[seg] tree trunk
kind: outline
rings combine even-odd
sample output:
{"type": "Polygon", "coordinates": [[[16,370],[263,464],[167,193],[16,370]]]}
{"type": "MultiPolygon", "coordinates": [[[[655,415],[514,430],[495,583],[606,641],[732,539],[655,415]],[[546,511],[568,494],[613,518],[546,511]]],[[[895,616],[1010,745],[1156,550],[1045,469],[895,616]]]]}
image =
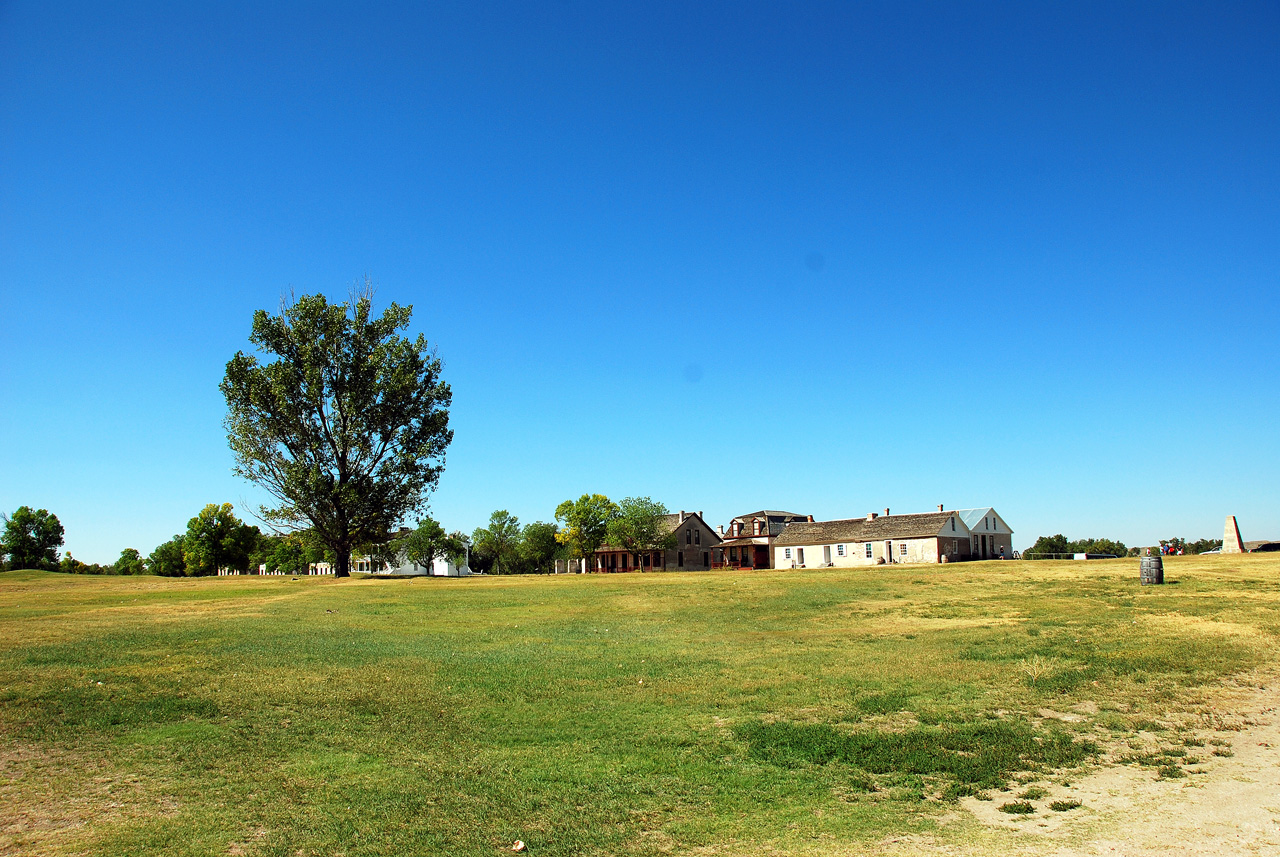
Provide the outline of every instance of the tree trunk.
{"type": "Polygon", "coordinates": [[[336,551],[336,562],[334,568],[334,574],[335,578],[342,578],[350,576],[350,548],[341,548],[336,551]]]}

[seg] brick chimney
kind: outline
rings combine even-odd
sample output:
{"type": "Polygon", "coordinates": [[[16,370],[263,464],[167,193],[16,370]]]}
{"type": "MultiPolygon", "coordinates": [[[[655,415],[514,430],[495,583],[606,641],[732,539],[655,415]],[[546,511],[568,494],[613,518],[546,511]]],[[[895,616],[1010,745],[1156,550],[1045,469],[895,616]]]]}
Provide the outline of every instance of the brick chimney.
{"type": "Polygon", "coordinates": [[[943,512],[944,510],[944,505],[942,504],[938,504],[937,507],[938,512],[943,512]]]}
{"type": "Polygon", "coordinates": [[[878,517],[877,513],[873,512],[867,515],[866,520],[869,522],[874,520],[878,517]]]}
{"type": "Polygon", "coordinates": [[[814,518],[813,515],[808,515],[807,518],[807,522],[814,522],[814,518]]]}
{"type": "Polygon", "coordinates": [[[890,516],[890,510],[887,506],[883,511],[883,515],[887,517],[890,516]]]}
{"type": "Polygon", "coordinates": [[[679,510],[679,523],[683,523],[686,518],[686,512],[683,510],[679,510]]]}
{"type": "Polygon", "coordinates": [[[724,525],[718,525],[717,527],[719,535],[723,538],[725,534],[725,530],[724,525]]]}

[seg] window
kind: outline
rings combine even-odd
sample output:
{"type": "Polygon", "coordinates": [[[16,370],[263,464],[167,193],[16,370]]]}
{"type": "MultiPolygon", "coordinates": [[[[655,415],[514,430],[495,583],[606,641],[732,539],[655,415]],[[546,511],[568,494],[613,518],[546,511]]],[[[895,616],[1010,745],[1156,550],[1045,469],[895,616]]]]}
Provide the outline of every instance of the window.
{"type": "Polygon", "coordinates": [[[700,529],[696,529],[698,530],[694,530],[694,544],[700,545],[700,529]]]}
{"type": "Polygon", "coordinates": [[[907,543],[900,543],[899,548],[899,553],[900,557],[905,557],[907,554],[907,543]]]}
{"type": "Polygon", "coordinates": [[[846,556],[846,546],[843,544],[839,544],[837,547],[837,555],[841,557],[846,556]]]}
{"type": "MultiPolygon", "coordinates": [[[[736,547],[731,547],[729,553],[730,551],[730,562],[736,562],[738,558],[738,552],[736,547]]],[[[789,557],[789,550],[788,555],[789,557]]]]}
{"type": "Polygon", "coordinates": [[[677,553],[677,561],[678,567],[683,568],[684,566],[684,556],[682,551],[677,553]]]}
{"type": "Polygon", "coordinates": [[[873,547],[872,543],[868,542],[865,546],[865,557],[869,559],[873,558],[873,547]]]}
{"type": "Polygon", "coordinates": [[[791,559],[792,553],[790,548],[784,548],[784,559],[791,559]]]}
{"type": "Polygon", "coordinates": [[[691,530],[687,528],[685,533],[686,539],[686,545],[691,544],[691,530]]]}
{"type": "Polygon", "coordinates": [[[703,554],[703,563],[702,563],[704,567],[710,567],[711,563],[710,564],[709,553],[704,551],[703,554]]]}

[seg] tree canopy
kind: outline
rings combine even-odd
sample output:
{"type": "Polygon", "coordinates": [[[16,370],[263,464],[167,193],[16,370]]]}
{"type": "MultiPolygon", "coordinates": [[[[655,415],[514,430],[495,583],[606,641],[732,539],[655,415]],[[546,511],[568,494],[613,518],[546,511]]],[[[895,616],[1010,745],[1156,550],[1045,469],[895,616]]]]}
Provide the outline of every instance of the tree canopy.
{"type": "Polygon", "coordinates": [[[147,560],[147,566],[153,574],[173,577],[185,575],[186,563],[183,550],[183,535],[175,534],[172,539],[158,546],[152,551],[147,560]]]}
{"type": "Polygon", "coordinates": [[[1030,559],[1056,554],[1073,554],[1077,553],[1098,554],[1109,554],[1119,557],[1128,555],[1128,547],[1121,542],[1104,538],[1087,538],[1070,541],[1061,533],[1051,536],[1040,536],[1032,547],[1025,551],[1023,556],[1030,559]]]}
{"type": "Polygon", "coordinates": [[[472,535],[472,542],[475,551],[485,557],[492,559],[496,574],[511,573],[518,558],[518,550],[522,534],[517,518],[504,509],[492,512],[488,527],[477,528],[472,535]]]}
{"type": "Polygon", "coordinates": [[[257,527],[244,524],[234,515],[231,503],[208,505],[190,520],[182,544],[186,576],[215,575],[219,569],[231,569],[243,572],[248,570],[250,556],[256,548],[260,533],[257,527]]]}
{"type": "Polygon", "coordinates": [[[596,549],[606,542],[609,524],[618,515],[618,507],[603,494],[583,494],[577,501],[566,500],[557,507],[555,516],[562,526],[556,538],[569,549],[573,558],[584,560],[593,559],[596,549]]]}
{"type": "Polygon", "coordinates": [[[449,560],[456,563],[464,557],[468,548],[467,538],[460,533],[447,533],[439,523],[428,516],[421,519],[417,528],[394,542],[399,552],[403,552],[406,559],[419,566],[429,569],[437,558],[449,560]]]}
{"type": "Polygon", "coordinates": [[[676,535],[667,522],[668,510],[662,503],[654,501],[647,497],[629,497],[619,502],[617,513],[609,523],[607,529],[607,544],[629,552],[635,557],[636,567],[641,567],[640,556],[650,551],[665,550],[675,547],[676,535]]]}
{"type": "Polygon", "coordinates": [[[250,339],[267,361],[239,351],[227,365],[221,388],[229,408],[225,423],[239,474],[259,484],[275,498],[277,506],[262,509],[263,518],[283,527],[310,528],[335,555],[335,575],[348,576],[354,546],[383,542],[401,521],[424,508],[427,496],[437,483],[452,433],[448,426],[451,389],[440,378],[442,364],[422,335],[412,340],[398,334],[409,325],[413,309],[392,303],[378,318],[372,315],[370,284],[342,304],[331,304],[320,294],[283,303],[279,315],[256,311],[250,339]]]}
{"type": "Polygon", "coordinates": [[[34,510],[25,505],[20,507],[11,515],[0,515],[4,522],[3,537],[0,541],[0,553],[9,557],[9,567],[15,569],[55,569],[58,565],[58,548],[64,544],[64,528],[56,516],[44,509],[34,510]]]}
{"type": "Polygon", "coordinates": [[[558,530],[557,524],[542,522],[536,522],[526,525],[523,529],[519,552],[522,570],[532,573],[543,573],[553,571],[554,562],[565,550],[556,538],[558,530]]]}
{"type": "Polygon", "coordinates": [[[114,572],[121,575],[137,575],[145,573],[146,569],[144,560],[137,549],[131,548],[126,548],[121,551],[121,555],[114,564],[114,572]]]}

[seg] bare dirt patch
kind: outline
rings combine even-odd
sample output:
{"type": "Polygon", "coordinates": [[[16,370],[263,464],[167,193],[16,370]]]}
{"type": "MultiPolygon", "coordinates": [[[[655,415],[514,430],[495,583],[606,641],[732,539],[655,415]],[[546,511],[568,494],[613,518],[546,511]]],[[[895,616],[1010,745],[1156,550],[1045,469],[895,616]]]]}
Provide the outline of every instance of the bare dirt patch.
{"type": "Polygon", "coordinates": [[[939,836],[905,837],[881,843],[880,853],[978,855],[1017,853],[1047,857],[1093,857],[1100,855],[1151,857],[1173,853],[1203,857],[1256,854],[1280,854],[1280,676],[1271,672],[1248,675],[1214,693],[1212,702],[1185,719],[1193,730],[1143,735],[1111,750],[1109,763],[1083,776],[1028,781],[1005,792],[992,792],[990,800],[962,799],[962,811],[946,820],[939,836]],[[1191,741],[1180,775],[1162,776],[1157,768],[1122,761],[1181,740],[1191,741]],[[1032,803],[1035,812],[1022,814],[1000,808],[1021,801],[1032,803]]]}

